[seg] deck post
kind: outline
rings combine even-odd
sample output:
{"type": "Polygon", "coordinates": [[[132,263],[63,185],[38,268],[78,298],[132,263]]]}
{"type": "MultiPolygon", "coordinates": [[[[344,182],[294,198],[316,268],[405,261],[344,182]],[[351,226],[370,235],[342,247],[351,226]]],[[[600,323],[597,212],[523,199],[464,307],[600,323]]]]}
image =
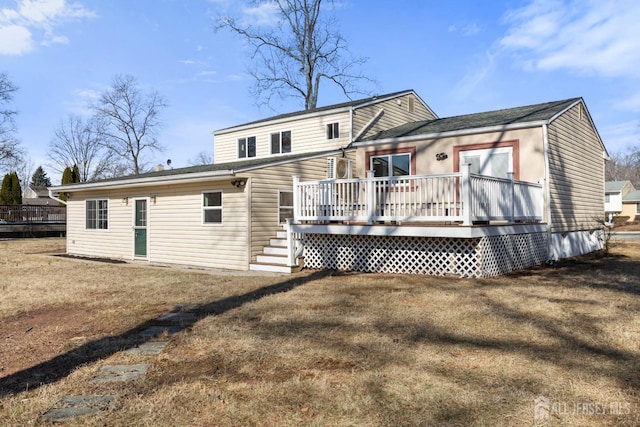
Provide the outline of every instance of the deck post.
{"type": "Polygon", "coordinates": [[[515,200],[515,191],[514,172],[507,172],[507,178],[510,182],[508,198],[509,196],[510,200],[509,204],[510,208],[510,212],[508,212],[508,217],[507,219],[509,224],[513,224],[515,221],[515,209],[516,211],[515,205],[516,201],[515,200]]]}
{"type": "Polygon", "coordinates": [[[373,225],[373,218],[375,214],[375,204],[374,181],[373,182],[374,175],[374,171],[368,169],[367,173],[366,188],[366,205],[367,221],[367,225],[373,225]]]}
{"type": "Polygon", "coordinates": [[[300,209],[299,184],[300,179],[298,175],[295,175],[292,177],[293,181],[293,224],[299,224],[300,213],[300,209]]]}
{"type": "Polygon", "coordinates": [[[471,201],[472,197],[470,173],[470,164],[460,164],[460,172],[462,173],[461,182],[462,217],[463,220],[462,225],[468,226],[472,225],[472,206],[471,201]]]}

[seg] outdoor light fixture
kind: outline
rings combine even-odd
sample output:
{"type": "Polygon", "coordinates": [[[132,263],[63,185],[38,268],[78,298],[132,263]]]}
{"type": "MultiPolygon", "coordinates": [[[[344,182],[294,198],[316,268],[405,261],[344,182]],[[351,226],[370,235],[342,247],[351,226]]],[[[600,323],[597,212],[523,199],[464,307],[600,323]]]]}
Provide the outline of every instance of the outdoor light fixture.
{"type": "Polygon", "coordinates": [[[236,179],[238,180],[231,181],[231,184],[238,188],[244,187],[246,184],[247,179],[236,179]]]}
{"type": "Polygon", "coordinates": [[[446,153],[442,152],[443,153],[437,153],[436,156],[436,160],[438,161],[442,161],[448,158],[448,155],[446,153]]]}
{"type": "Polygon", "coordinates": [[[150,198],[153,204],[155,205],[156,203],[157,196],[155,195],[151,195],[150,198]]]}
{"type": "Polygon", "coordinates": [[[126,195],[124,198],[123,196],[122,203],[125,203],[123,204],[128,205],[128,201],[129,199],[126,195]]]}

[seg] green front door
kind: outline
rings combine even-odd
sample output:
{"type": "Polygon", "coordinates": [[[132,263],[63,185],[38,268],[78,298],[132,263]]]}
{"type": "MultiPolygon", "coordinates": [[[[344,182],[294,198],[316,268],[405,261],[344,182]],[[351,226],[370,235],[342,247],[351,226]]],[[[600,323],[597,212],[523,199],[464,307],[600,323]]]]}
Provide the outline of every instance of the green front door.
{"type": "Polygon", "coordinates": [[[137,199],[135,203],[134,244],[134,256],[146,258],[147,256],[147,199],[137,199]]]}

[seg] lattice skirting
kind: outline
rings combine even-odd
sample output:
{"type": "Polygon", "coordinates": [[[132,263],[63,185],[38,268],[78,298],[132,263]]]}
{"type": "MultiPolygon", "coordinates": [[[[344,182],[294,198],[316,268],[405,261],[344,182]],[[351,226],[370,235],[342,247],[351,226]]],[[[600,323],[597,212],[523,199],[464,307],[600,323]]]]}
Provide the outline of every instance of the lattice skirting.
{"type": "Polygon", "coordinates": [[[353,235],[309,234],[303,235],[302,240],[304,247],[304,264],[305,268],[388,273],[436,275],[456,275],[462,277],[484,277],[498,275],[539,264],[546,260],[546,233],[541,233],[516,235],[494,236],[466,239],[462,238],[406,237],[353,235]]]}

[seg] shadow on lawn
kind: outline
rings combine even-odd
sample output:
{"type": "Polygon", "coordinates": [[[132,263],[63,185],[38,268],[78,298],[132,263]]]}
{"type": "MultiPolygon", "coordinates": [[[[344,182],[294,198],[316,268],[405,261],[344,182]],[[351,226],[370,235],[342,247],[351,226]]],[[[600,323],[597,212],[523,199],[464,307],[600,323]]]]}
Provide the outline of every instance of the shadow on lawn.
{"type": "MultiPolygon", "coordinates": [[[[108,336],[85,344],[47,361],[0,379],[0,398],[13,394],[35,389],[41,386],[53,383],[65,377],[82,365],[94,362],[118,352],[136,347],[156,337],[141,334],[146,328],[159,325],[158,319],[151,319],[116,336],[108,336]]],[[[297,287],[330,275],[337,275],[335,271],[317,271],[307,276],[294,278],[278,283],[260,288],[244,294],[225,298],[209,303],[190,307],[189,312],[195,314],[193,318],[181,322],[180,330],[188,329],[200,320],[208,316],[221,314],[267,296],[290,291],[297,287]]]]}

